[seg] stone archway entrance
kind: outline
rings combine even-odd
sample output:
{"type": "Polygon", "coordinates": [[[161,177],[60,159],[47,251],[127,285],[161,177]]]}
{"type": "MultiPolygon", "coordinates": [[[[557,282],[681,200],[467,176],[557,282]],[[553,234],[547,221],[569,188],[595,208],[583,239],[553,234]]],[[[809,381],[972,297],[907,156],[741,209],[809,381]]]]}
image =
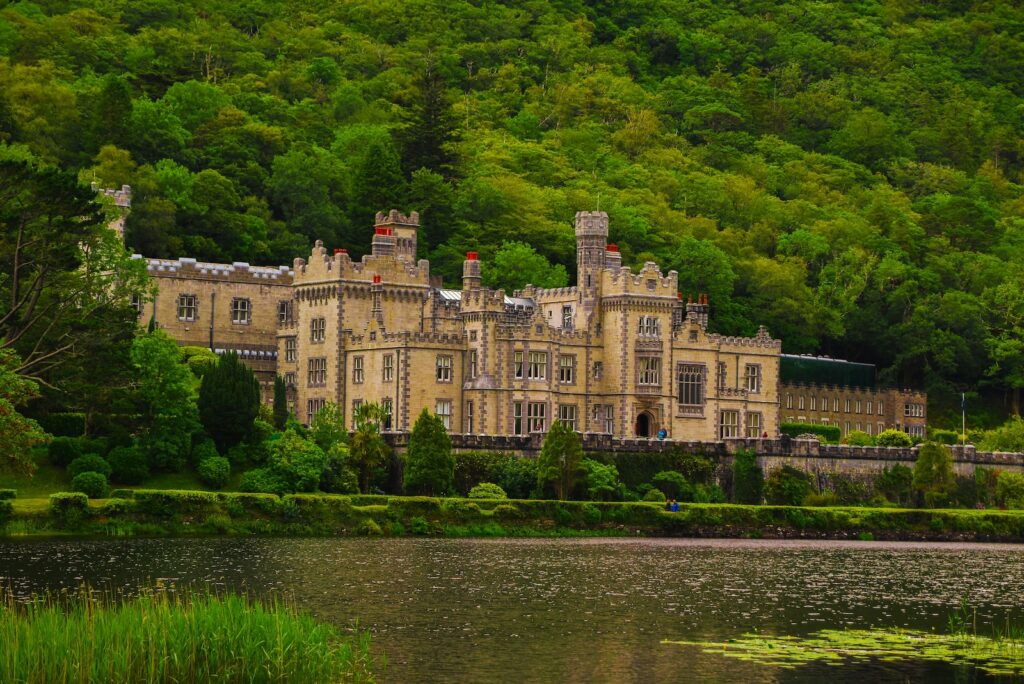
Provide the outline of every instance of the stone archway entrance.
{"type": "Polygon", "coordinates": [[[651,413],[647,411],[643,411],[637,416],[635,424],[635,433],[637,437],[644,438],[650,438],[654,436],[655,428],[655,420],[651,413]]]}

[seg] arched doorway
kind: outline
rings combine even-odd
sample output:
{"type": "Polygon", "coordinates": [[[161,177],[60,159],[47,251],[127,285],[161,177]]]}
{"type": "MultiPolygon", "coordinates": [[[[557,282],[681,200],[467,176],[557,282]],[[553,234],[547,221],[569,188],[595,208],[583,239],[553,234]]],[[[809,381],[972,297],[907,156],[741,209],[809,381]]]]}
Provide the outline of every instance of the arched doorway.
{"type": "Polygon", "coordinates": [[[637,437],[644,438],[650,438],[654,436],[655,424],[653,416],[647,411],[642,411],[637,417],[635,425],[635,433],[637,437]]]}

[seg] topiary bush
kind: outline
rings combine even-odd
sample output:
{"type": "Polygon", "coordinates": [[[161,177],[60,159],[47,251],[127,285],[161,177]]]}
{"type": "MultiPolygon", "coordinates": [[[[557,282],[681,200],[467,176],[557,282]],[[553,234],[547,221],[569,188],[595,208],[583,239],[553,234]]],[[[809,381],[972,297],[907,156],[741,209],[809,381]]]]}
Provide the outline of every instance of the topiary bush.
{"type": "Polygon", "coordinates": [[[880,433],[875,438],[875,444],[879,446],[888,447],[899,447],[908,448],[913,446],[913,441],[909,434],[899,430],[891,429],[887,429],[880,433]]]}
{"type": "Polygon", "coordinates": [[[56,437],[50,441],[48,448],[48,459],[51,464],[61,467],[66,467],[73,461],[82,455],[81,444],[77,438],[67,437],[56,437]]]}
{"type": "Polygon", "coordinates": [[[150,476],[148,460],[145,454],[135,446],[128,447],[116,447],[110,450],[107,459],[111,469],[110,480],[119,484],[134,485],[141,484],[150,476]]]}
{"type": "Polygon", "coordinates": [[[106,497],[108,490],[108,485],[107,478],[103,473],[88,471],[76,475],[72,480],[72,486],[74,491],[83,493],[90,498],[102,498],[106,497]]]}
{"type": "Polygon", "coordinates": [[[71,492],[62,492],[49,495],[49,510],[55,524],[58,528],[71,529],[78,527],[88,515],[88,497],[85,493],[71,492]]]}
{"type": "Polygon", "coordinates": [[[468,494],[468,497],[474,499],[507,499],[507,494],[499,485],[487,482],[482,482],[471,489],[468,494]]]}
{"type": "Polygon", "coordinates": [[[112,469],[109,463],[103,458],[94,454],[87,454],[77,458],[68,465],[67,470],[69,475],[73,478],[85,472],[95,472],[103,474],[105,479],[111,475],[112,469]]]}
{"type": "Polygon", "coordinates": [[[214,489],[220,489],[227,485],[231,474],[231,465],[227,458],[219,456],[205,458],[199,465],[197,471],[202,482],[206,485],[214,489]]]}
{"type": "Polygon", "coordinates": [[[666,502],[666,495],[660,490],[656,488],[652,488],[644,494],[642,500],[649,502],[666,502]]]}
{"type": "Polygon", "coordinates": [[[686,501],[692,500],[692,486],[681,473],[673,471],[664,471],[656,474],[652,480],[653,486],[660,490],[666,497],[686,501]]]}

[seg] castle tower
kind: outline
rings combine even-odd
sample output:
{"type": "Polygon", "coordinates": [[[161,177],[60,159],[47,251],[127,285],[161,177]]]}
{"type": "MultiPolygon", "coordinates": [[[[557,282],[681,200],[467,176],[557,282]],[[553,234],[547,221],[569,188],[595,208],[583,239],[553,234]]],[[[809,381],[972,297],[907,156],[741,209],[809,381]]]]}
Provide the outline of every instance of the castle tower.
{"type": "Polygon", "coordinates": [[[577,244],[577,286],[583,311],[588,315],[593,311],[597,298],[601,272],[605,265],[608,230],[608,213],[595,211],[596,212],[577,212],[575,216],[575,232],[577,244]]]}
{"type": "Polygon", "coordinates": [[[463,267],[463,291],[468,291],[481,288],[481,268],[477,252],[467,252],[463,267]]]}
{"type": "Polygon", "coordinates": [[[400,260],[410,264],[416,264],[417,244],[417,234],[420,222],[418,212],[413,211],[407,216],[392,208],[387,214],[378,211],[375,218],[375,228],[388,228],[394,239],[394,255],[400,260]]]}
{"type": "Polygon", "coordinates": [[[379,225],[374,228],[374,235],[371,244],[371,252],[374,257],[394,256],[396,249],[396,240],[393,234],[393,228],[379,225]]]}
{"type": "Polygon", "coordinates": [[[621,268],[622,262],[621,254],[617,244],[608,244],[606,247],[605,262],[605,267],[616,271],[621,268]]]}

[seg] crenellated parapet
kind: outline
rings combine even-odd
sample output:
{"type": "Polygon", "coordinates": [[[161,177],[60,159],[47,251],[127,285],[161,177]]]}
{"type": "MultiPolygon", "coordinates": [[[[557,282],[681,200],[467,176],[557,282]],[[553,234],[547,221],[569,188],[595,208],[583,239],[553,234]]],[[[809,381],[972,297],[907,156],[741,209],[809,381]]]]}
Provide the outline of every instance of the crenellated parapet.
{"type": "MultiPolygon", "coordinates": [[[[293,281],[293,273],[288,266],[272,267],[253,266],[244,262],[235,262],[228,264],[198,261],[192,258],[183,257],[178,259],[158,259],[146,258],[147,273],[154,277],[193,278],[199,280],[219,280],[232,282],[251,283],[270,281],[275,284],[290,285],[293,281]]],[[[140,255],[132,255],[132,259],[145,259],[140,255]]]]}
{"type": "Polygon", "coordinates": [[[331,255],[319,239],[313,248],[309,260],[296,259],[294,263],[295,284],[299,285],[326,281],[355,280],[372,283],[374,276],[380,276],[387,284],[414,285],[426,288],[430,286],[429,261],[424,259],[415,264],[399,259],[392,255],[381,256],[364,255],[361,261],[354,261],[345,249],[335,249],[331,255]]]}

